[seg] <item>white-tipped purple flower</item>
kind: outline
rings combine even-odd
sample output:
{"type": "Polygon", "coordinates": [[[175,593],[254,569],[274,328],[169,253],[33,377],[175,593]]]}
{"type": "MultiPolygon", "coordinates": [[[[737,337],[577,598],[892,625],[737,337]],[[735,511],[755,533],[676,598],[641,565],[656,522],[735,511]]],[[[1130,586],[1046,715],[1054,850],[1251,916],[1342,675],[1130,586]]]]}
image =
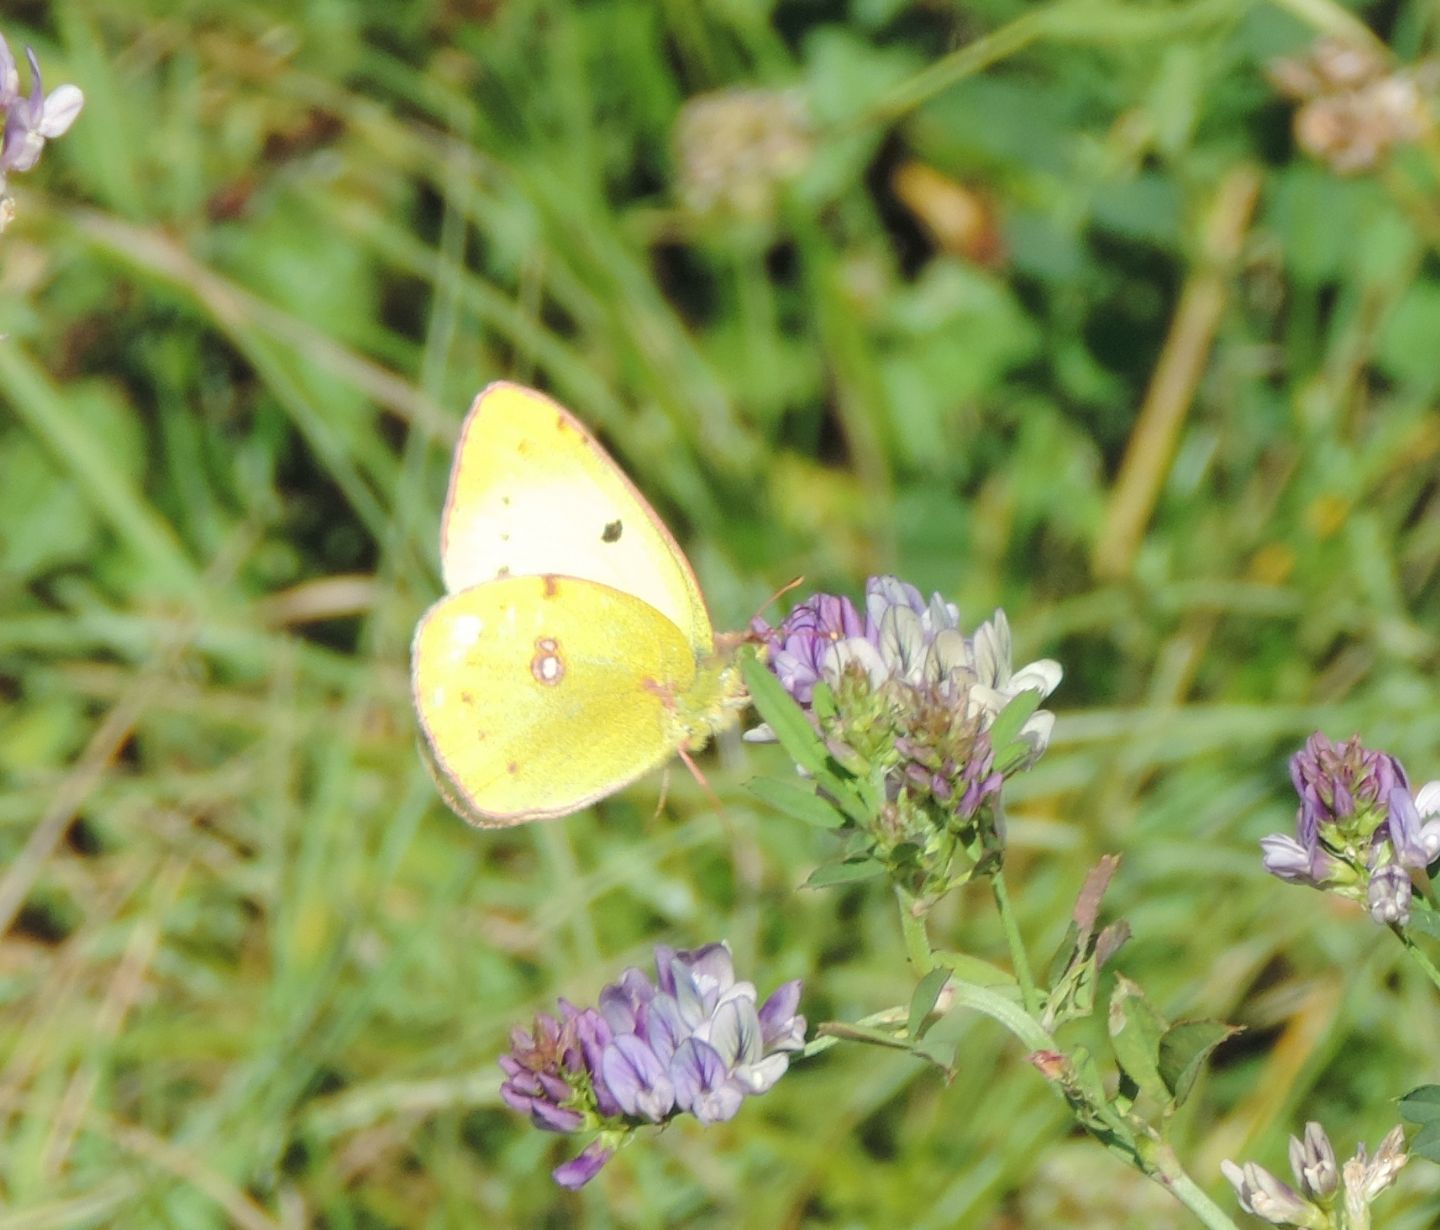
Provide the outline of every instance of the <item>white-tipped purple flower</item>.
{"type": "Polygon", "coordinates": [[[1412,798],[1404,769],[1392,755],[1362,747],[1358,735],[1338,744],[1317,731],[1291,760],[1291,777],[1299,798],[1295,837],[1275,833],[1261,839],[1264,869],[1282,879],[1362,901],[1377,924],[1405,927],[1409,924],[1413,891],[1408,871],[1426,868],[1440,853],[1440,784],[1432,784],[1412,798]]]}
{"type": "Polygon", "coordinates": [[[1386,820],[1390,795],[1396,786],[1408,786],[1403,768],[1393,756],[1363,747],[1357,734],[1338,744],[1316,731],[1291,761],[1291,778],[1301,802],[1297,823],[1301,842],[1307,844],[1315,833],[1337,828],[1348,834],[1361,830],[1366,837],[1386,820]]]}
{"type": "MultiPolygon", "coordinates": [[[[961,629],[958,609],[935,593],[927,602],[917,588],[892,576],[875,576],[868,580],[862,614],[847,598],[820,593],[797,605],[777,628],[757,619],[751,628],[766,647],[766,664],[810,719],[832,760],[851,776],[866,782],[874,815],[850,818],[870,839],[869,851],[917,898],[948,889],[957,874],[998,867],[1005,840],[999,796],[1005,778],[1032,765],[1048,746],[1055,716],[1034,707],[1056,688],[1063,674],[1058,663],[1044,659],[1014,670],[1010,629],[1003,610],[968,635],[961,629]],[[995,725],[1007,708],[1018,701],[1014,722],[995,725]]],[[[776,737],[768,723],[746,733],[748,741],[771,741],[776,737]]]]}
{"type": "MultiPolygon", "coordinates": [[[[968,637],[960,630],[958,609],[935,593],[927,603],[915,587],[892,576],[874,576],[867,581],[864,617],[846,597],[819,593],[797,605],[777,628],[757,619],[752,628],[769,646],[768,665],[799,704],[809,707],[818,681],[837,687],[846,668],[859,665],[876,688],[889,680],[942,688],[965,710],[992,718],[1023,691],[1036,691],[1043,700],[1057,687],[1063,673],[1058,663],[1044,659],[1013,670],[1010,629],[1002,610],[968,637]]],[[[1054,715],[1035,714],[1026,727],[1039,753],[1047,742],[1054,715]]]]}
{"type": "Polygon", "coordinates": [[[1318,1229],[1327,1225],[1324,1212],[1270,1172],[1254,1163],[1237,1164],[1228,1160],[1221,1162],[1222,1174],[1234,1187],[1242,1209],[1274,1225],[1318,1229]]]}
{"type": "Polygon", "coordinates": [[[579,1155],[554,1169],[552,1176],[559,1186],[572,1190],[578,1190],[594,1178],[613,1155],[614,1149],[598,1139],[585,1148],[579,1155]]]}
{"type": "Polygon", "coordinates": [[[46,140],[63,135],[77,118],[85,100],[82,93],[75,85],[61,85],[48,95],[44,93],[39,64],[32,49],[25,49],[32,79],[29,96],[21,95],[18,69],[15,59],[4,39],[0,35],[0,107],[5,113],[3,136],[0,140],[0,190],[8,173],[28,171],[38,162],[46,140]]]}
{"type": "Polygon", "coordinates": [[[1307,1197],[1323,1203],[1333,1195],[1339,1183],[1339,1170],[1333,1148],[1322,1125],[1315,1121],[1308,1121],[1302,1138],[1290,1137],[1289,1156],[1293,1173],[1307,1197]]]}
{"type": "Polygon", "coordinates": [[[681,1109],[688,1111],[703,1123],[710,1124],[728,1120],[738,1112],[745,1093],[732,1079],[731,1073],[724,1059],[713,1047],[693,1036],[686,1039],[676,1051],[673,1062],[676,1082],[676,1100],[681,1109]]]}
{"type": "Polygon", "coordinates": [[[1222,1172],[1234,1187],[1243,1209],[1273,1224],[1316,1230],[1328,1230],[1337,1225],[1358,1227],[1371,1225],[1369,1204],[1392,1183],[1406,1161],[1403,1130],[1398,1127],[1389,1132],[1372,1160],[1363,1144],[1358,1145],[1355,1156],[1339,1167],[1331,1144],[1322,1126],[1313,1121],[1307,1124],[1303,1139],[1290,1138],[1289,1156],[1298,1191],[1255,1163],[1240,1165],[1228,1160],[1221,1163],[1222,1172]],[[1343,1219],[1336,1221],[1337,1196],[1344,1209],[1343,1219]]]}
{"type": "Polygon", "coordinates": [[[1290,882],[1319,888],[1327,885],[1339,871],[1340,863],[1316,844],[1308,849],[1293,838],[1282,834],[1273,834],[1261,839],[1264,867],[1270,873],[1290,882]]]}
{"type": "Polygon", "coordinates": [[[810,703],[815,685],[821,678],[828,657],[835,646],[853,640],[863,640],[866,635],[866,623],[848,597],[818,594],[796,606],[779,628],[772,629],[762,621],[756,620],[755,630],[768,640],[770,647],[768,664],[792,696],[803,706],[810,703]]]}
{"type": "Polygon", "coordinates": [[[1413,886],[1408,873],[1403,866],[1391,863],[1372,869],[1366,892],[1366,904],[1372,919],[1380,925],[1404,927],[1409,924],[1413,886]]]}
{"type": "Polygon", "coordinates": [[[543,1129],[567,1133],[598,1129],[601,1136],[581,1154],[554,1171],[555,1180],[574,1189],[589,1181],[637,1127],[690,1113],[707,1125],[734,1117],[745,1098],[767,1091],[788,1068],[789,1054],[804,1047],[805,1018],[797,1014],[800,982],[785,983],[757,1008],[754,984],[736,979],[728,945],[719,942],[684,952],[657,945],[655,980],[632,967],[601,991],[598,1009],[578,1009],[562,999],[559,1018],[540,1013],[532,1033],[518,1028],[512,1034],[512,1050],[499,1061],[506,1076],[501,1097],[543,1129]]]}
{"type": "Polygon", "coordinates": [[[625,1114],[631,1117],[657,1123],[665,1118],[675,1104],[675,1090],[666,1064],[657,1056],[647,1042],[635,1034],[625,1034],[614,1038],[604,1051],[601,1072],[604,1082],[625,1114]]]}
{"type": "MultiPolygon", "coordinates": [[[[863,616],[847,598],[820,593],[797,605],[777,628],[757,619],[753,629],[768,646],[767,664],[798,704],[810,709],[817,684],[823,683],[842,698],[841,729],[821,731],[851,747],[856,730],[872,736],[880,725],[889,729],[899,756],[890,774],[893,784],[923,791],[968,817],[1001,783],[990,771],[987,731],[1000,712],[1023,692],[1034,691],[1043,699],[1058,685],[1063,671],[1055,661],[1041,660],[1014,671],[1009,626],[1002,610],[968,637],[960,628],[958,608],[934,594],[927,603],[916,588],[892,576],[875,576],[867,582],[863,616]]],[[[1033,763],[1048,745],[1054,714],[1038,710],[1027,719],[1017,737],[1030,748],[1024,764],[1033,763]]],[[[774,737],[767,725],[748,732],[747,739],[763,742],[774,737]]]]}
{"type": "Polygon", "coordinates": [[[1431,781],[1412,796],[1406,785],[1398,784],[1392,788],[1388,797],[1388,827],[1390,839],[1401,865],[1418,870],[1426,868],[1440,857],[1440,781],[1431,781]]]}

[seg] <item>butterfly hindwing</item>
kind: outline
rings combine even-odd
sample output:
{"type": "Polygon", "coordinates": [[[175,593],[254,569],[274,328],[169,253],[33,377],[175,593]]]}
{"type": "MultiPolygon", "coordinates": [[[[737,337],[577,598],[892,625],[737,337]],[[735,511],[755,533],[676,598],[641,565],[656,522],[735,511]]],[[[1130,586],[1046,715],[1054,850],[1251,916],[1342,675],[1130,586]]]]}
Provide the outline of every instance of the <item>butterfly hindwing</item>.
{"type": "Polygon", "coordinates": [[[610,793],[665,761],[686,735],[676,724],[674,700],[696,679],[696,656],[677,626],[635,596],[584,579],[548,576],[509,577],[470,587],[438,601],[418,624],[414,646],[412,687],[433,766],[464,814],[476,824],[499,826],[570,812],[610,793]]]}

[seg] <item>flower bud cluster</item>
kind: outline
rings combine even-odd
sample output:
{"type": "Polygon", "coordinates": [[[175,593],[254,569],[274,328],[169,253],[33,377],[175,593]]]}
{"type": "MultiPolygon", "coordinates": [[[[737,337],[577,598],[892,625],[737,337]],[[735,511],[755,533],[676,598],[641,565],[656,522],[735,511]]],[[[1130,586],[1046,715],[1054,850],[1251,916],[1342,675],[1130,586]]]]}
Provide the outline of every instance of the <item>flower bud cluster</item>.
{"type": "Polygon", "coordinates": [[[1298,146],[1342,175],[1375,170],[1396,146],[1422,140],[1433,128],[1432,104],[1440,81],[1440,68],[1433,60],[1404,69],[1389,62],[1380,48],[1324,37],[1299,57],[1274,61],[1267,74],[1277,90],[1300,104],[1294,116],[1294,133],[1298,146]]]}
{"type": "Polygon", "coordinates": [[[1431,782],[1412,795],[1404,769],[1393,756],[1363,747],[1357,735],[1337,745],[1317,731],[1291,760],[1291,777],[1300,800],[1295,837],[1276,833],[1261,839],[1265,869],[1280,878],[1364,902],[1377,924],[1408,926],[1413,894],[1410,872],[1425,869],[1440,856],[1440,782],[1431,782]]]}
{"type": "Polygon", "coordinates": [[[1354,1156],[1340,1166],[1322,1125],[1308,1122],[1303,1138],[1290,1138],[1289,1158],[1296,1183],[1294,1188],[1255,1163],[1222,1162],[1222,1171],[1235,1189],[1241,1208],[1271,1224],[1313,1230],[1338,1230],[1369,1225],[1369,1205],[1392,1183],[1407,1161],[1402,1127],[1396,1126],[1384,1139],[1372,1159],[1362,1143],[1354,1156]]]}
{"type": "Polygon", "coordinates": [[[775,213],[783,185],[804,171],[814,153],[814,133],[802,100],[794,93],[762,88],[726,89],[690,98],[681,110],[675,132],[680,194],[687,206],[697,213],[728,215],[752,221],[765,221],[775,213]]]}

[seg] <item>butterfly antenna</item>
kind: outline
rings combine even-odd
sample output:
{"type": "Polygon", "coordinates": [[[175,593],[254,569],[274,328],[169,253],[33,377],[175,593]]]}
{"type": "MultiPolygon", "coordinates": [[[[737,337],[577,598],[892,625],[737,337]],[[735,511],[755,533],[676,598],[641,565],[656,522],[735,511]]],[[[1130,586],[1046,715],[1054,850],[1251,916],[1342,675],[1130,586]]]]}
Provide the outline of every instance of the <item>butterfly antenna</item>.
{"type": "Polygon", "coordinates": [[[786,594],[802,585],[805,579],[803,575],[798,575],[773,593],[758,609],[743,633],[727,634],[730,639],[730,644],[756,644],[762,639],[754,630],[754,624],[764,612],[786,594]]]}
{"type": "Polygon", "coordinates": [[[756,613],[756,619],[765,610],[786,594],[798,588],[804,583],[805,577],[801,573],[773,593],[756,613]]]}

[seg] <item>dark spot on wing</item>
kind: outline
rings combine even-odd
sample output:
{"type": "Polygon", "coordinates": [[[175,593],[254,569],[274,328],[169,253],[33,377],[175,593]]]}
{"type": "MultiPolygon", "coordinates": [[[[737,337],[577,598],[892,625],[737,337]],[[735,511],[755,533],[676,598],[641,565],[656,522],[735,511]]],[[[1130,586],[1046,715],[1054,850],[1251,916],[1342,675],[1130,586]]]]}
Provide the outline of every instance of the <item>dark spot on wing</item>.
{"type": "Polygon", "coordinates": [[[555,597],[558,591],[558,580],[556,576],[552,574],[547,574],[543,576],[544,586],[544,597],[551,598],[555,597]]]}
{"type": "Polygon", "coordinates": [[[510,775],[516,775],[520,769],[516,762],[508,762],[506,767],[507,771],[510,775]]]}
{"type": "Polygon", "coordinates": [[[460,694],[460,698],[463,704],[468,705],[472,705],[476,702],[473,693],[463,689],[460,694]]]}
{"type": "Polygon", "coordinates": [[[603,542],[607,543],[615,543],[621,538],[623,531],[623,524],[621,520],[617,519],[605,525],[601,537],[603,542]]]}

